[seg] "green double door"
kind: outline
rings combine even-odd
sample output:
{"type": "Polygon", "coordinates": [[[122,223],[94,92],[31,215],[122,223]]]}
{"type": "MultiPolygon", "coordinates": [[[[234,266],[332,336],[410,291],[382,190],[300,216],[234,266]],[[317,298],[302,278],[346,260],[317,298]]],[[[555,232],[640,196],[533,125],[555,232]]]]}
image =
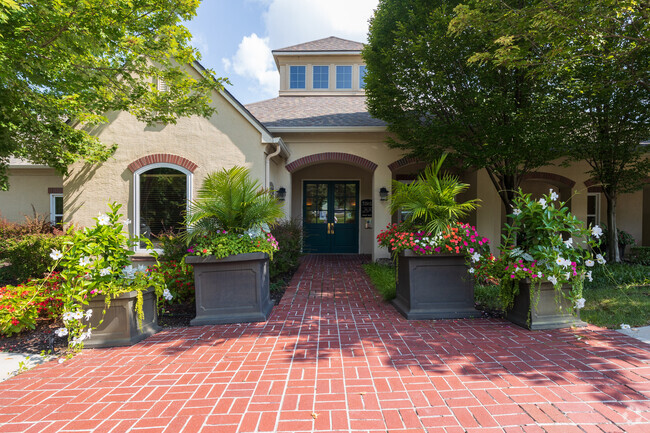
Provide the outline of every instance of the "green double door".
{"type": "Polygon", "coordinates": [[[305,237],[304,252],[309,253],[346,253],[357,254],[359,249],[359,230],[358,199],[359,181],[305,181],[303,195],[303,228],[305,237]]]}

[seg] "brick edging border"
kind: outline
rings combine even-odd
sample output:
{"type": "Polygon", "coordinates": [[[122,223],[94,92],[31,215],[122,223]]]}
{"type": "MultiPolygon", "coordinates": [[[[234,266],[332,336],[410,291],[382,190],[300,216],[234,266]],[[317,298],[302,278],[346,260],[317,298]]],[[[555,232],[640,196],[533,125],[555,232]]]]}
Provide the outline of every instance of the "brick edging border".
{"type": "Polygon", "coordinates": [[[128,165],[128,168],[132,173],[145,166],[158,163],[167,163],[176,165],[184,168],[193,173],[198,167],[198,165],[183,157],[171,154],[152,154],[139,158],[128,165]]]}
{"type": "Polygon", "coordinates": [[[305,166],[320,162],[348,162],[366,169],[373,172],[378,166],[378,165],[369,160],[356,155],[339,152],[326,152],[324,153],[315,154],[300,158],[286,165],[285,168],[291,173],[292,173],[305,166]]]}

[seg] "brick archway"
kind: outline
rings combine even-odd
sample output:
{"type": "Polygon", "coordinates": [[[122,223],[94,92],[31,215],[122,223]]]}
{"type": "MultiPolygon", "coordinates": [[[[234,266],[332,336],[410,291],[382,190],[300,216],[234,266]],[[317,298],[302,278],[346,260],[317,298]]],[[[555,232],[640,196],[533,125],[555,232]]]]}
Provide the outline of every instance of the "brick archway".
{"type": "Polygon", "coordinates": [[[554,185],[558,187],[567,187],[572,188],[575,186],[576,182],[564,176],[558,174],[546,172],[532,172],[523,176],[521,179],[525,181],[530,180],[541,180],[554,185]]]}
{"type": "Polygon", "coordinates": [[[153,164],[160,163],[167,163],[176,165],[184,168],[193,173],[198,167],[198,165],[187,159],[177,155],[169,154],[152,154],[139,158],[128,165],[128,169],[132,172],[136,172],[140,168],[153,164]]]}
{"type": "Polygon", "coordinates": [[[368,170],[372,172],[377,168],[377,165],[371,161],[356,155],[339,152],[328,152],[324,153],[315,154],[300,158],[286,165],[286,169],[291,173],[305,167],[319,163],[328,162],[339,162],[348,163],[368,170]]]}
{"type": "Polygon", "coordinates": [[[413,166],[418,168],[422,168],[428,164],[416,158],[412,157],[404,157],[388,165],[388,167],[392,173],[401,168],[409,166],[413,166]]]}

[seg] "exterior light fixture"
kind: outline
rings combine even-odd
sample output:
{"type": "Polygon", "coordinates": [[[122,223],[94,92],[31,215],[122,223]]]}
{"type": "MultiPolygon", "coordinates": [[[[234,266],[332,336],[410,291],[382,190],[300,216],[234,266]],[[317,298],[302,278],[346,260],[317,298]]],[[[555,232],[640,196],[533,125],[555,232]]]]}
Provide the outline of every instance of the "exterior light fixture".
{"type": "Polygon", "coordinates": [[[276,196],[279,201],[284,201],[286,196],[286,190],[284,187],[280,187],[276,192],[276,196]]]}
{"type": "Polygon", "coordinates": [[[386,201],[388,198],[389,191],[384,187],[381,187],[379,191],[379,193],[381,201],[386,201]]]}

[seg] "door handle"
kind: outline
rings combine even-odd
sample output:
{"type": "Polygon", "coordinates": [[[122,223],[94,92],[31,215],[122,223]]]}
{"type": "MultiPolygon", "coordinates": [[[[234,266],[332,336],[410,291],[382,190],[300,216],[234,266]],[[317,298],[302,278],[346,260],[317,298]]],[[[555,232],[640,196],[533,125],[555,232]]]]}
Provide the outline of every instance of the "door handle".
{"type": "Polygon", "coordinates": [[[334,234],[334,223],[327,223],[327,234],[330,235],[334,234]]]}

